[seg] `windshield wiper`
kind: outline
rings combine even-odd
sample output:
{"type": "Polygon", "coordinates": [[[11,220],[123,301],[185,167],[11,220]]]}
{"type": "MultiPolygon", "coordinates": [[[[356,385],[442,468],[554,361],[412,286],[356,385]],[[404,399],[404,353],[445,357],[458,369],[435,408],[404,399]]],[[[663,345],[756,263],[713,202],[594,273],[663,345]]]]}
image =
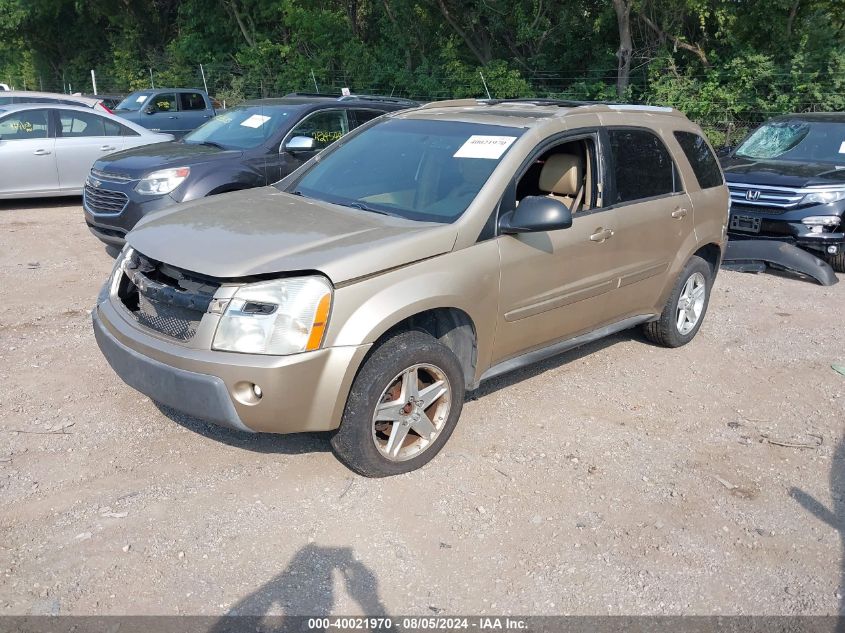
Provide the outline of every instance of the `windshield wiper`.
{"type": "Polygon", "coordinates": [[[203,145],[217,148],[222,150],[226,150],[227,148],[220,144],[216,142],[212,141],[203,141],[197,144],[202,145],[203,145]]]}
{"type": "Polygon", "coordinates": [[[388,216],[392,216],[394,214],[382,210],[373,208],[362,202],[358,201],[352,201],[354,202],[342,203],[338,203],[344,206],[354,208],[366,211],[388,216]]]}

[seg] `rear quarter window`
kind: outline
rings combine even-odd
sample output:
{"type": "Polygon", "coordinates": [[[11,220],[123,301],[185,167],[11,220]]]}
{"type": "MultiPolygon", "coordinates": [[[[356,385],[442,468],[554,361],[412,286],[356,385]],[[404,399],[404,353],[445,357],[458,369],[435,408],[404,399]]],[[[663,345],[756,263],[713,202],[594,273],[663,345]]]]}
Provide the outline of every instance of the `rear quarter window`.
{"type": "Polygon", "coordinates": [[[674,134],[692,168],[700,187],[704,189],[721,186],[724,182],[721,170],[717,161],[706,141],[700,135],[690,132],[676,131],[674,134]]]}

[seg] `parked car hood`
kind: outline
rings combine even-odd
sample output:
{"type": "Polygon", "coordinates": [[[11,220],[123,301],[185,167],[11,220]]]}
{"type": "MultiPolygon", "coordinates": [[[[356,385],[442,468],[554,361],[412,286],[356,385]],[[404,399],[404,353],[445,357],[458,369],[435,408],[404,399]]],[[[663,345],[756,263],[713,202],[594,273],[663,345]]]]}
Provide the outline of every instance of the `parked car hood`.
{"type": "Polygon", "coordinates": [[[240,150],[222,150],[213,146],[175,142],[165,142],[132,148],[111,154],[96,161],[93,167],[98,170],[138,178],[147,173],[161,169],[196,165],[202,163],[224,160],[237,160],[244,153],[240,150]]]}
{"type": "Polygon", "coordinates": [[[457,233],[455,225],[414,221],[336,205],[281,192],[273,187],[262,187],[193,201],[146,216],[127,237],[129,245],[146,256],[192,272],[222,278],[233,278],[262,274],[312,270],[322,272],[336,283],[368,275],[447,252],[453,248],[457,233]]]}
{"type": "Polygon", "coordinates": [[[823,185],[840,185],[845,184],[845,155],[841,166],[830,163],[803,163],[791,161],[762,161],[731,156],[721,161],[728,182],[801,188],[800,187],[823,185]]]}

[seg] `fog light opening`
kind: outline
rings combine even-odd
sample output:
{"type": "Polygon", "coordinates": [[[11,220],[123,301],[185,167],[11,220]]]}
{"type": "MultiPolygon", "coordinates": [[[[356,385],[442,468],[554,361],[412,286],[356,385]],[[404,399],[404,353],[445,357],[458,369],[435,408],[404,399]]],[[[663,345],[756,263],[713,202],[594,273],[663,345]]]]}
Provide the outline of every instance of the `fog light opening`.
{"type": "Polygon", "coordinates": [[[836,254],[838,251],[838,246],[834,245],[832,245],[827,247],[827,252],[830,254],[836,254]]]}
{"type": "Polygon", "coordinates": [[[263,389],[258,385],[248,381],[240,381],[233,386],[232,393],[233,397],[239,402],[246,405],[257,405],[263,396],[263,389]]]}

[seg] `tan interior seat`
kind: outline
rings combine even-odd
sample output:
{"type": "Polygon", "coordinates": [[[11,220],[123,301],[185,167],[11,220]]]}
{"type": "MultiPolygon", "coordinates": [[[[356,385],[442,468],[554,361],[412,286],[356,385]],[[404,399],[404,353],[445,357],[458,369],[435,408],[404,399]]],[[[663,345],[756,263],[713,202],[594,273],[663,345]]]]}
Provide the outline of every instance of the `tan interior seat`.
{"type": "Polygon", "coordinates": [[[573,213],[579,211],[572,205],[577,202],[576,206],[580,207],[583,199],[584,175],[582,158],[571,154],[560,153],[549,156],[546,160],[541,171],[539,179],[539,188],[550,196],[564,203],[573,213]]]}

